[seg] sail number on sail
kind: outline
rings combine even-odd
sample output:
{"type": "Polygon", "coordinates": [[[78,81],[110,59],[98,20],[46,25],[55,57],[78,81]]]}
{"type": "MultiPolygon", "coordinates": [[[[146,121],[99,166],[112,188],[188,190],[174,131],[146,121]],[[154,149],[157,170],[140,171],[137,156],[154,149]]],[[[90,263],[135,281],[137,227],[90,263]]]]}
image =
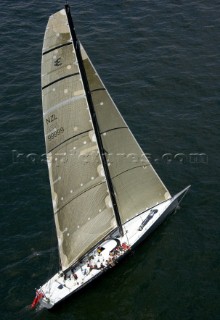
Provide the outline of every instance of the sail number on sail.
{"type": "MultiPolygon", "coordinates": [[[[51,140],[55,138],[59,135],[63,133],[64,132],[64,128],[62,127],[61,127],[58,129],[54,128],[52,132],[48,135],[48,139],[51,140]]],[[[48,125],[52,123],[54,121],[58,120],[57,116],[54,114],[50,115],[46,120],[46,124],[48,125]]]]}
{"type": "Polygon", "coordinates": [[[56,120],[58,120],[58,119],[55,114],[53,114],[49,116],[50,117],[46,119],[46,123],[47,125],[56,120]]]}
{"type": "Polygon", "coordinates": [[[63,133],[64,132],[64,128],[62,127],[60,128],[48,135],[48,139],[51,140],[58,136],[58,135],[63,133]]]}

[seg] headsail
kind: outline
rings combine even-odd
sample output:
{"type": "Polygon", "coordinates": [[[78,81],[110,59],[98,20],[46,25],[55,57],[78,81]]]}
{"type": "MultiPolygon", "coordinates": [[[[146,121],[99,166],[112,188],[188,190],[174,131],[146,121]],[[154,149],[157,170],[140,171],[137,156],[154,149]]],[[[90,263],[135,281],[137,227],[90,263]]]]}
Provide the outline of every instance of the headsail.
{"type": "Polygon", "coordinates": [[[79,259],[93,246],[117,226],[101,162],[87,101],[75,52],[70,33],[65,10],[61,10],[49,18],[45,34],[42,57],[42,96],[45,139],[48,158],[48,164],[55,220],[57,232],[61,262],[63,271],[79,259]]]}
{"type": "Polygon", "coordinates": [[[116,199],[118,205],[122,223],[132,218],[137,214],[157,204],[166,200],[171,197],[168,190],[162,182],[132,134],[106,89],[84,49],[82,47],[83,59],[92,97],[104,147],[108,158],[110,174],[116,195],[116,199]]]}

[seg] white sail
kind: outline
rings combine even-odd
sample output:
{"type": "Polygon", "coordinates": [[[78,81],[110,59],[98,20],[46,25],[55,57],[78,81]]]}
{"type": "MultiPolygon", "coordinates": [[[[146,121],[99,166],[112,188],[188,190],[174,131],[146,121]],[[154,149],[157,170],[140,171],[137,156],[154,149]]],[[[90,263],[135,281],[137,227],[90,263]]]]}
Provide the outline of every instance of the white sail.
{"type": "Polygon", "coordinates": [[[170,198],[170,193],[160,179],[132,134],[106,89],[84,49],[82,47],[83,60],[89,84],[93,102],[97,117],[104,148],[106,153],[109,164],[109,170],[116,196],[117,203],[122,223],[132,218],[146,209],[154,206],[170,198]]]}
{"type": "Polygon", "coordinates": [[[49,18],[44,39],[42,58],[42,93],[44,128],[50,181],[53,205],[62,269],[65,270],[80,258],[99,241],[105,237],[110,231],[116,228],[116,222],[102,166],[83,84],[69,28],[65,10],[61,10],[49,18]]]}

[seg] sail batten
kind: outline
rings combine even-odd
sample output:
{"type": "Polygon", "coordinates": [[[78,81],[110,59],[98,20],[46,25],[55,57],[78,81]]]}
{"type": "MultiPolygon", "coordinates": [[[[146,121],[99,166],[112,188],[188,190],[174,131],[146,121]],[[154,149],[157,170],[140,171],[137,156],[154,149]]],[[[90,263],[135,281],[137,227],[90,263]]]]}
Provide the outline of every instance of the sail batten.
{"type": "Polygon", "coordinates": [[[104,88],[98,88],[90,90],[91,93],[98,91],[106,91],[106,89],[104,88]]]}
{"type": "MultiPolygon", "coordinates": [[[[72,139],[73,139],[85,134],[86,133],[90,132],[90,128],[89,130],[86,130],[78,134],[74,135],[63,141],[55,147],[50,150],[48,150],[48,153],[50,153],[56,149],[60,147],[64,144],[71,140],[72,139]]],[[[46,136],[47,136],[52,133],[47,133],[46,136]]]]}
{"type": "MultiPolygon", "coordinates": [[[[100,185],[105,183],[105,181],[101,181],[95,185],[93,185],[88,188],[75,196],[72,197],[70,201],[69,199],[69,203],[68,201],[64,206],[57,209],[54,213],[55,214],[59,214],[60,211],[64,209],[64,207],[68,205],[73,201],[87,192],[91,190],[91,189],[96,187],[100,185]]],[[[55,182],[58,182],[59,180],[58,178],[55,182]]],[[[54,182],[52,183],[54,184],[54,182]]]]}
{"type": "Polygon", "coordinates": [[[104,132],[100,132],[101,136],[103,134],[106,134],[108,132],[121,129],[128,129],[128,127],[126,126],[120,126],[122,127],[117,127],[106,130],[104,132]]]}
{"type": "Polygon", "coordinates": [[[54,84],[67,78],[72,77],[80,74],[77,72],[75,73],[69,74],[60,78],[57,79],[53,81],[42,87],[42,91],[43,90],[48,87],[54,84]]]}
{"type": "MultiPolygon", "coordinates": [[[[112,178],[113,180],[121,175],[122,175],[127,172],[133,170],[134,170],[138,168],[144,168],[142,167],[146,168],[147,165],[145,163],[144,167],[142,163],[141,165],[138,165],[134,167],[127,169],[126,170],[119,173],[114,176],[112,176],[112,178]]],[[[149,163],[148,165],[150,165],[149,163]]]]}
{"type": "Polygon", "coordinates": [[[46,51],[44,51],[43,50],[42,55],[45,55],[51,52],[56,50],[65,46],[71,45],[73,43],[71,42],[66,42],[66,43],[59,45],[46,51]]]}

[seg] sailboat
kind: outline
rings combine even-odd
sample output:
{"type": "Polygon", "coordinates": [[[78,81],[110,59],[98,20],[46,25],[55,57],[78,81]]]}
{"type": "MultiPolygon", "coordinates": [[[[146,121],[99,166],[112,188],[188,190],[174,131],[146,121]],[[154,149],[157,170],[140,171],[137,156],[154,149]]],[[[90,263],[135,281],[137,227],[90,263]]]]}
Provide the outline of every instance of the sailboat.
{"type": "Polygon", "coordinates": [[[82,45],[77,38],[69,6],[65,4],[65,8],[50,16],[45,33],[42,54],[42,95],[44,130],[50,183],[60,262],[60,271],[39,288],[36,292],[36,296],[32,304],[32,308],[38,307],[50,309],[74,293],[80,290],[113,267],[156,228],[171,213],[175,210],[190,186],[172,197],[169,192],[155,171],[134,137],[109,94],[82,45]]]}

